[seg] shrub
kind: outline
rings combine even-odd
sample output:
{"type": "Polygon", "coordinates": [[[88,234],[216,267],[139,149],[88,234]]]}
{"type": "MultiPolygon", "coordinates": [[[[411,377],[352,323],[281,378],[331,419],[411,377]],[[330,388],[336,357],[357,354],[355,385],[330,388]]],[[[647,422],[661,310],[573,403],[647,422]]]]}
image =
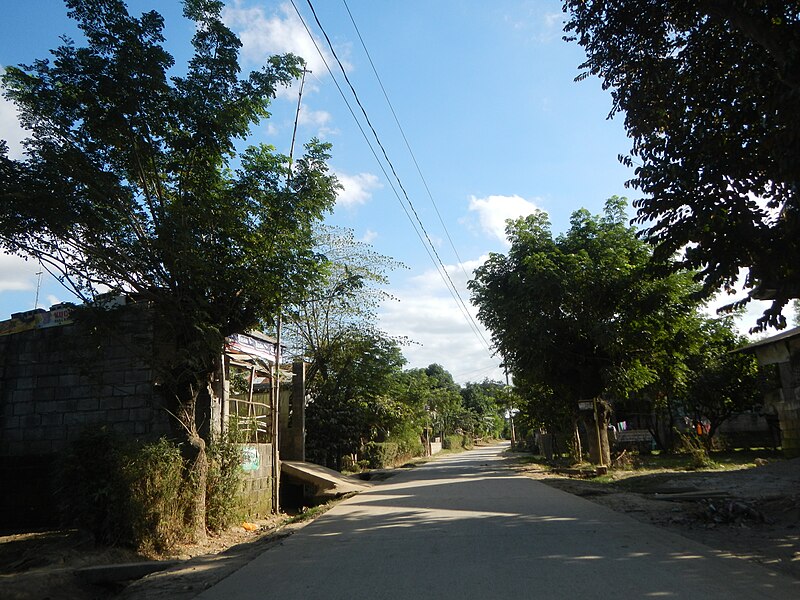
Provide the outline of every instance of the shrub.
{"type": "Polygon", "coordinates": [[[189,503],[183,477],[184,463],[179,447],[174,443],[162,438],[158,442],[146,445],[132,452],[123,474],[130,495],[128,502],[133,546],[145,554],[161,554],[168,551],[185,536],[185,516],[189,503]]]}
{"type": "Polygon", "coordinates": [[[370,468],[383,468],[394,465],[398,461],[399,451],[399,447],[397,443],[391,442],[368,442],[364,448],[364,458],[368,463],[370,468]]]}
{"type": "Polygon", "coordinates": [[[444,449],[453,450],[462,448],[463,436],[454,434],[446,436],[442,439],[442,448],[444,449]]]}
{"type": "Polygon", "coordinates": [[[705,443],[694,432],[677,432],[679,440],[679,452],[690,454],[690,461],[687,467],[689,469],[700,469],[714,467],[715,463],[710,457],[705,443]]]}
{"type": "Polygon", "coordinates": [[[62,520],[65,524],[82,528],[91,532],[98,543],[129,546],[148,554],[166,552],[185,535],[185,513],[188,506],[183,475],[184,465],[178,445],[164,439],[140,447],[103,428],[88,431],[72,444],[59,467],[59,506],[62,520]]]}
{"type": "Polygon", "coordinates": [[[243,488],[243,472],[241,466],[241,448],[236,443],[237,437],[235,433],[228,433],[211,443],[208,447],[208,466],[206,498],[206,521],[208,528],[212,531],[221,531],[243,518],[245,512],[242,494],[243,488]]]}

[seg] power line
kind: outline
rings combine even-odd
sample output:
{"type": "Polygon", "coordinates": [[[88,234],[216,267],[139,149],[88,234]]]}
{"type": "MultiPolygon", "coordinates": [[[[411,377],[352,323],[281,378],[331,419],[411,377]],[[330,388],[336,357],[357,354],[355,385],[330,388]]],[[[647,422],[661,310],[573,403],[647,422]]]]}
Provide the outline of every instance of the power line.
{"type": "Polygon", "coordinates": [[[435,211],[460,267],[466,278],[470,279],[464,267],[464,261],[461,259],[439,210],[426,180],[397,115],[393,105],[384,86],[354,18],[350,10],[346,0],[342,0],[346,10],[377,80],[406,146],[425,189],[435,211]]]}
{"type": "Polygon", "coordinates": [[[402,207],[414,230],[432,262],[437,266],[434,257],[431,253],[406,206],[402,201],[391,179],[385,169],[378,155],[349,102],[320,48],[293,0],[291,0],[292,5],[309,36],[341,96],[378,164],[392,190],[402,207]]]}
{"type": "MultiPolygon", "coordinates": [[[[479,339],[491,354],[491,347],[483,335],[452,280],[427,231],[392,163],[354,87],[350,81],[344,66],[339,58],[327,33],[322,25],[310,0],[306,0],[317,25],[321,31],[364,118],[394,177],[410,210],[424,235],[427,245],[436,257],[434,263],[438,263],[437,268],[444,282],[466,319],[468,324],[479,339]]],[[[336,81],[332,72],[297,8],[292,0],[292,5],[309,33],[332,78],[336,81]]],[[[396,190],[392,184],[392,188],[401,204],[403,203],[396,190]]],[[[349,109],[355,118],[349,102],[345,99],[349,109]]],[[[337,87],[344,98],[341,88],[336,82],[337,87]]],[[[359,122],[359,128],[364,136],[364,131],[359,122]]],[[[410,217],[408,210],[404,207],[406,214],[410,217]]],[[[370,143],[371,149],[375,155],[374,149],[370,143]]],[[[420,235],[415,225],[414,230],[420,235]]],[[[385,170],[381,167],[386,176],[385,170]]]]}

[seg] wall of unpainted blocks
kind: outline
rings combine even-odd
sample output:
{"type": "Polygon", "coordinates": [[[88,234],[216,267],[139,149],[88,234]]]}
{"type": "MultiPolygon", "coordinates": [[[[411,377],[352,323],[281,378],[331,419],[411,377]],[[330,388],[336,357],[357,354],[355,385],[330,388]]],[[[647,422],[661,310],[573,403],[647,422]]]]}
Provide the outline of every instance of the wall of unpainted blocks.
{"type": "Polygon", "coordinates": [[[0,486],[4,491],[0,496],[0,523],[6,526],[47,523],[55,519],[52,509],[54,493],[53,476],[59,455],[88,428],[103,426],[136,439],[153,440],[170,432],[169,416],[161,407],[150,364],[153,355],[152,328],[139,310],[130,310],[122,325],[121,333],[89,335],[89,328],[78,323],[26,331],[0,337],[0,486]]]}
{"type": "Polygon", "coordinates": [[[0,337],[0,457],[55,454],[62,450],[88,427],[102,425],[135,438],[152,439],[169,432],[169,420],[160,405],[160,398],[153,384],[153,373],[148,362],[152,355],[152,332],[147,321],[140,321],[130,333],[89,336],[86,327],[76,324],[27,331],[0,337]]]}
{"type": "Polygon", "coordinates": [[[259,467],[255,470],[245,472],[243,482],[242,496],[248,515],[253,518],[264,517],[270,514],[273,510],[272,465],[272,444],[247,444],[251,447],[255,448],[259,456],[259,467]]]}

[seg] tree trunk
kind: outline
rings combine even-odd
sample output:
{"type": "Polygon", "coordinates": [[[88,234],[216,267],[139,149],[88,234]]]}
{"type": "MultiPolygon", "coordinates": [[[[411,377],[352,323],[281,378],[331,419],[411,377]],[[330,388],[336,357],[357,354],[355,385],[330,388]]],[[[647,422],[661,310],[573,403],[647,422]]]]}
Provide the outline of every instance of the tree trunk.
{"type": "Polygon", "coordinates": [[[583,452],[581,442],[579,429],[577,420],[575,420],[573,424],[573,435],[572,452],[574,461],[578,462],[582,460],[583,452]]]}
{"type": "Polygon", "coordinates": [[[188,528],[193,542],[203,542],[207,539],[206,518],[206,497],[208,466],[205,441],[200,435],[197,424],[197,402],[199,393],[202,387],[210,382],[211,374],[200,375],[184,372],[175,376],[176,392],[176,399],[178,403],[177,418],[186,442],[184,454],[187,464],[186,479],[191,495],[191,499],[186,519],[188,528]]]}
{"type": "Polygon", "coordinates": [[[589,459],[592,464],[610,466],[610,448],[607,429],[609,421],[610,412],[607,405],[603,400],[596,399],[596,409],[591,411],[582,411],[582,415],[586,429],[588,442],[589,459]]]}

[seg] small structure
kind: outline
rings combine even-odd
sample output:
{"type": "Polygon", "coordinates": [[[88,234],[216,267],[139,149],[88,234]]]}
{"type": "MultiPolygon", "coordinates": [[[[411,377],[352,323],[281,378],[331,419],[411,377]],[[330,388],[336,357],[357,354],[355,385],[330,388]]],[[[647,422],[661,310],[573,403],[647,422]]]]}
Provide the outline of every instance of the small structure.
{"type": "Polygon", "coordinates": [[[764,394],[764,409],[767,415],[777,419],[780,425],[781,443],[784,454],[790,457],[800,456],[800,326],[771,337],[752,343],[740,351],[755,353],[760,367],[767,372],[767,388],[764,394]]]}
{"type": "MultiPolygon", "coordinates": [[[[15,314],[0,323],[0,489],[0,525],[39,524],[55,516],[53,483],[54,465],[72,441],[78,439],[87,428],[101,426],[143,442],[173,435],[175,424],[161,392],[158,370],[153,367],[169,347],[154,329],[149,305],[121,297],[114,299],[113,326],[99,334],[91,325],[73,320],[69,305],[15,314]]],[[[203,425],[202,435],[207,438],[220,434],[233,424],[242,431],[242,465],[246,475],[246,500],[253,514],[263,514],[277,510],[280,457],[274,442],[277,436],[286,459],[303,461],[305,388],[303,364],[294,365],[292,371],[280,370],[280,402],[278,396],[277,341],[256,331],[231,336],[220,359],[220,368],[210,390],[198,397],[198,422],[203,425]]]]}

